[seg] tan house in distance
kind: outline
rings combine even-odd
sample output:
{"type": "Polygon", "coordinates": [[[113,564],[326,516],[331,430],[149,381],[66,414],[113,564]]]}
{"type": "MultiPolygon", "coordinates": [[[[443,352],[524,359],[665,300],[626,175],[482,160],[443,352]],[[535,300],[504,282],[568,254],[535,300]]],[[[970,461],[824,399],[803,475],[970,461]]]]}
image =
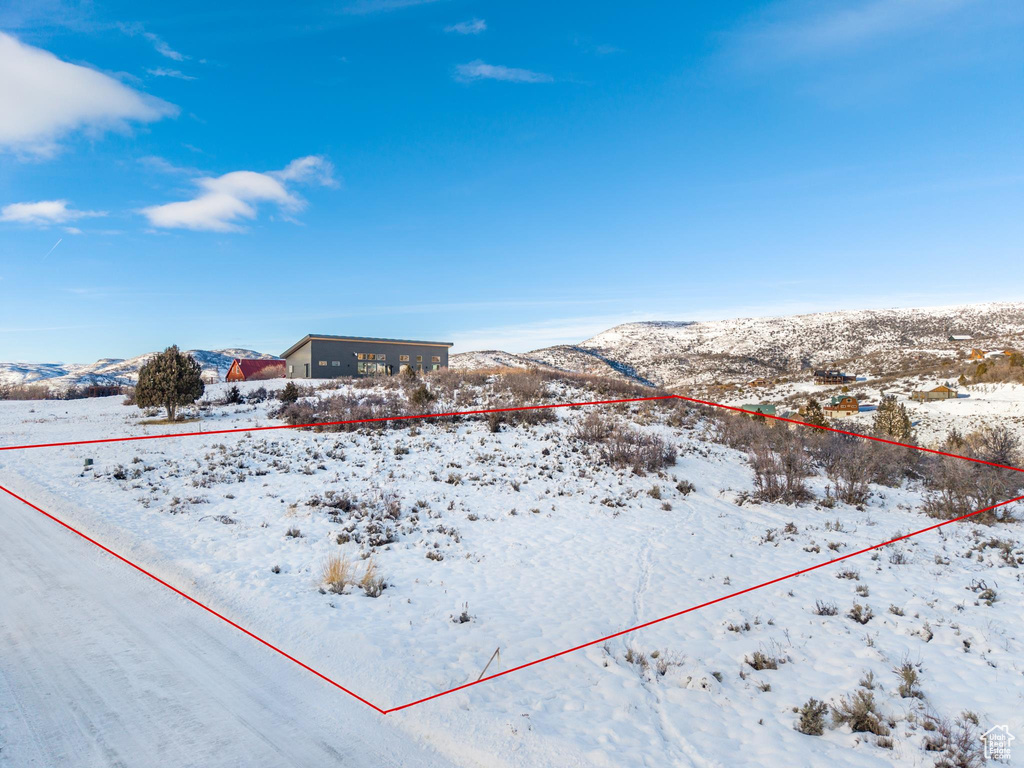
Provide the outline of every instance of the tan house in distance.
{"type": "Polygon", "coordinates": [[[927,401],[953,399],[957,398],[957,392],[944,384],[927,391],[917,391],[911,394],[911,399],[923,402],[927,401]]]}
{"type": "Polygon", "coordinates": [[[824,406],[823,411],[826,416],[832,418],[842,418],[857,414],[859,411],[859,405],[858,400],[854,397],[848,396],[836,396],[832,398],[829,405],[824,406]]]}

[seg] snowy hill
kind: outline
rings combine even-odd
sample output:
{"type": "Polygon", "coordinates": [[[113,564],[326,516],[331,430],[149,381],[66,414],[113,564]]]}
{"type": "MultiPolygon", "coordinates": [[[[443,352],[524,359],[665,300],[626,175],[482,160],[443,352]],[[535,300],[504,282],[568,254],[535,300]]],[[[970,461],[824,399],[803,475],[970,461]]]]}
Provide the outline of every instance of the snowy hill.
{"type": "Polygon", "coordinates": [[[815,366],[843,364],[855,369],[887,374],[924,355],[956,357],[976,346],[986,349],[1024,346],[1024,303],[985,303],[931,308],[845,311],[767,318],[746,318],[706,322],[642,322],[619,325],[580,343],[546,348],[520,355],[499,352],[467,353],[453,356],[451,365],[458,368],[482,367],[487,358],[497,361],[514,358],[564,370],[618,375],[667,387],[745,380],[754,377],[797,373],[815,366]],[[951,335],[971,337],[967,340],[949,341],[951,335]]]}
{"type": "MultiPolygon", "coordinates": [[[[0,363],[0,384],[16,385],[31,384],[44,384],[57,391],[63,391],[73,387],[91,384],[130,384],[137,380],[139,369],[158,352],[151,352],[128,359],[112,358],[103,358],[91,364],[33,363],[0,363]]],[[[234,358],[270,359],[274,356],[242,348],[228,348],[215,350],[187,350],[199,362],[204,372],[217,372],[220,378],[224,377],[234,358]]]]}

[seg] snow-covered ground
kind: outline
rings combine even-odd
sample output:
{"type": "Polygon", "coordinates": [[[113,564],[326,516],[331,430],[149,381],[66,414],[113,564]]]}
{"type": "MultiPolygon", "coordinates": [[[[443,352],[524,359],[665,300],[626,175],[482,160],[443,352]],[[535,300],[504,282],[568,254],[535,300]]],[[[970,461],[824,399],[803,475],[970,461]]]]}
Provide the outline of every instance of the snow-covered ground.
{"type": "MultiPolygon", "coordinates": [[[[741,454],[716,444],[699,416],[681,420],[675,404],[622,407],[613,416],[664,440],[679,452],[674,464],[643,476],[609,465],[573,431],[588,409],[559,409],[552,423],[489,430],[487,422],[419,422],[412,428],[325,433],[295,430],[0,452],[0,483],[76,525],[383,708],[394,707],[477,679],[496,647],[501,650],[488,675],[935,523],[919,512],[920,488],[877,488],[865,507],[737,503],[752,486],[752,471],[741,454]],[[371,561],[388,586],[374,599],[356,584],[337,593],[327,590],[320,571],[331,556],[346,556],[358,578],[371,561]]],[[[1020,524],[987,527],[965,522],[771,586],[387,716],[388,721],[460,765],[475,766],[932,765],[941,754],[923,745],[966,710],[980,732],[1000,723],[1024,735],[1024,581],[1014,559],[1023,556],[1020,524]],[[884,738],[827,722],[820,737],[797,732],[795,711],[811,698],[835,703],[858,691],[871,693],[891,735],[884,738]],[[919,671],[919,695],[900,696],[895,669],[906,663],[919,671]],[[984,543],[995,537],[1011,542],[1008,557],[984,543]],[[857,603],[872,613],[863,624],[847,615],[857,603]],[[757,652],[775,668],[754,669],[757,652]]],[[[279,423],[267,414],[273,403],[211,407],[203,421],[174,427],[141,425],[139,410],[108,399],[0,403],[0,427],[5,445],[279,423]]],[[[595,399],[577,386],[556,384],[553,399],[595,399]]],[[[823,496],[823,478],[811,484],[823,496]]]]}
{"type": "Polygon", "coordinates": [[[104,768],[111,766],[239,767],[292,766],[451,766],[427,746],[421,746],[354,700],[345,699],[297,666],[168,591],[6,494],[0,494],[0,556],[4,573],[0,603],[0,766],[15,768],[104,768]]]}

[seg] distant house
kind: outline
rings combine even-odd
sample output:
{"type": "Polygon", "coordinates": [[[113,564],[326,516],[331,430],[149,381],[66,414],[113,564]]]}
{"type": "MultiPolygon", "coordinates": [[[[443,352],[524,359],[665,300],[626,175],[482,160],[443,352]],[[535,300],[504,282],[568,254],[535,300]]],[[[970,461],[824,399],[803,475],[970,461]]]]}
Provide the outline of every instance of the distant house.
{"type": "Polygon", "coordinates": [[[924,391],[917,391],[912,393],[911,399],[916,400],[921,402],[937,400],[954,399],[958,396],[956,390],[944,385],[941,385],[930,390],[924,391]]]}
{"type": "Polygon", "coordinates": [[[972,336],[968,335],[952,335],[948,336],[948,341],[967,341],[972,340],[972,336]]]}
{"type": "Polygon", "coordinates": [[[813,373],[815,383],[821,385],[830,385],[851,383],[856,381],[856,376],[848,375],[839,370],[829,369],[816,369],[813,373]]]}
{"type": "Polygon", "coordinates": [[[831,418],[842,418],[859,413],[859,402],[855,397],[849,396],[837,396],[832,398],[830,403],[823,408],[825,415],[831,418]]]}
{"type": "Polygon", "coordinates": [[[262,380],[277,378],[284,378],[286,361],[282,359],[234,359],[226,376],[226,381],[231,382],[262,380]]]}
{"type": "Polygon", "coordinates": [[[748,412],[768,416],[776,416],[776,406],[769,404],[762,404],[748,403],[740,406],[741,409],[748,412]]]}
{"type": "Polygon", "coordinates": [[[983,360],[985,357],[985,353],[982,349],[973,348],[970,353],[968,357],[969,360],[983,360]]]}
{"type": "Polygon", "coordinates": [[[760,377],[748,382],[748,386],[755,387],[765,387],[770,386],[771,382],[766,378],[760,377]]]}

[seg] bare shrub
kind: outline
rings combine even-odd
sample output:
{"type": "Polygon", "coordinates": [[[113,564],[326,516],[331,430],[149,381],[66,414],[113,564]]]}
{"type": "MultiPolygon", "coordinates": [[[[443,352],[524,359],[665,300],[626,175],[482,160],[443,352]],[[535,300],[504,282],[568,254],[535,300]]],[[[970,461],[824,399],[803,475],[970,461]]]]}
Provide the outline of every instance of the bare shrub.
{"type": "Polygon", "coordinates": [[[745,662],[753,668],[758,671],[769,669],[773,670],[778,669],[778,659],[773,656],[768,655],[759,650],[753,653],[751,657],[745,657],[745,662]]]}
{"type": "Polygon", "coordinates": [[[965,711],[953,723],[946,718],[926,720],[926,727],[930,724],[932,733],[925,739],[925,750],[941,753],[934,763],[935,768],[981,768],[986,762],[983,744],[979,736],[977,717],[965,711]]]}
{"type": "Polygon", "coordinates": [[[375,598],[380,596],[386,587],[386,583],[383,577],[379,575],[377,567],[372,558],[366,561],[365,571],[359,582],[359,584],[367,596],[375,598]]]}
{"type": "Polygon", "coordinates": [[[890,728],[877,708],[873,693],[867,690],[861,689],[841,698],[832,704],[832,712],[833,720],[836,725],[849,725],[854,732],[866,732],[881,736],[889,736],[890,728]]]}
{"type": "Polygon", "coordinates": [[[859,603],[855,603],[848,614],[848,617],[863,625],[867,624],[874,616],[872,609],[868,606],[863,606],[859,603]]]}
{"type": "Polygon", "coordinates": [[[805,480],[810,474],[810,463],[800,442],[785,440],[771,444],[767,441],[756,442],[750,451],[750,459],[755,475],[755,498],[767,502],[798,503],[814,498],[805,480]]]}
{"type": "Polygon", "coordinates": [[[604,442],[612,432],[612,424],[598,412],[592,410],[583,418],[574,423],[570,433],[573,438],[592,444],[599,444],[604,442]]]}
{"type": "Polygon", "coordinates": [[[815,735],[819,736],[824,733],[825,721],[825,716],[828,711],[828,705],[812,697],[798,710],[799,718],[794,727],[798,732],[808,735],[815,735]]]}
{"type": "Polygon", "coordinates": [[[833,602],[824,602],[820,600],[817,600],[814,612],[816,615],[823,616],[835,616],[838,612],[838,606],[833,602]]]}
{"type": "MultiPolygon", "coordinates": [[[[950,519],[967,515],[1018,495],[1024,487],[1024,473],[952,458],[944,457],[934,460],[925,479],[930,491],[924,502],[924,509],[927,514],[942,519],[950,519]]],[[[942,447],[946,450],[1004,466],[1018,466],[1021,451],[1018,437],[1004,426],[1000,425],[975,432],[965,437],[951,431],[942,447]]],[[[998,508],[971,516],[972,521],[991,524],[1009,519],[1005,509],[998,508]]]]}
{"type": "Polygon", "coordinates": [[[695,490],[695,485],[691,481],[683,479],[679,481],[675,486],[677,491],[684,496],[688,495],[695,490]]]}
{"type": "Polygon", "coordinates": [[[899,684],[897,690],[902,698],[924,698],[923,692],[920,689],[920,682],[919,667],[908,660],[904,660],[902,664],[892,670],[899,679],[899,684]]]}
{"type": "Polygon", "coordinates": [[[42,384],[23,384],[19,385],[3,385],[0,389],[0,400],[31,400],[62,399],[46,385],[42,384]]]}
{"type": "Polygon", "coordinates": [[[675,449],[656,436],[643,433],[628,426],[619,426],[613,430],[603,443],[602,452],[602,459],[612,465],[631,468],[636,474],[642,475],[649,471],[654,471],[674,464],[677,458],[675,449]]]}

